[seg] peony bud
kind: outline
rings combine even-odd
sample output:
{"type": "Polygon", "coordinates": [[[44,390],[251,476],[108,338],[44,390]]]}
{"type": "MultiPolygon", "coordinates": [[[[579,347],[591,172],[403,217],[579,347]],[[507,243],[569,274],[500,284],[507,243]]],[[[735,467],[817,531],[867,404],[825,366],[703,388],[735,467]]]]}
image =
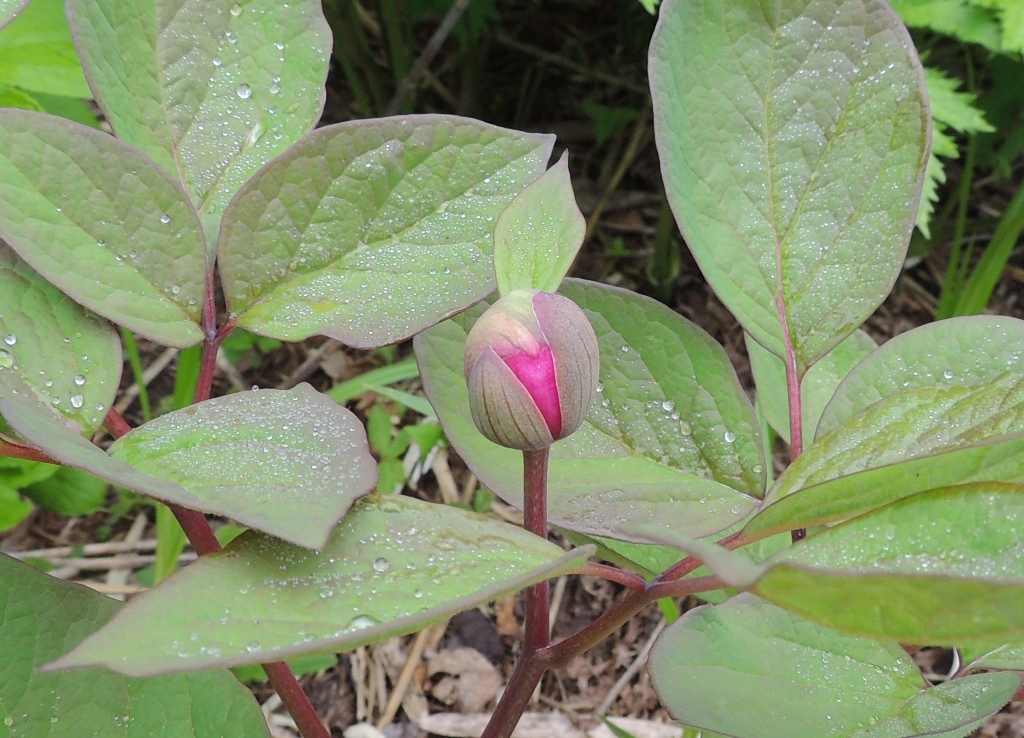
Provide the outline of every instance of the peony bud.
{"type": "Polygon", "coordinates": [[[524,450],[540,450],[578,430],[595,400],[599,371],[599,355],[596,335],[583,311],[569,299],[558,294],[516,289],[502,297],[476,322],[467,339],[464,362],[473,420],[485,437],[503,446],[524,450]]]}

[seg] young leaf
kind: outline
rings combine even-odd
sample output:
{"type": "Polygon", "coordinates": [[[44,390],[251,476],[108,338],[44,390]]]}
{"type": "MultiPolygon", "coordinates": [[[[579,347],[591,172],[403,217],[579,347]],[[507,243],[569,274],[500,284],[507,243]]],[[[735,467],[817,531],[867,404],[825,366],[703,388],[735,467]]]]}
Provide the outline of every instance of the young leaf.
{"type": "Polygon", "coordinates": [[[25,7],[16,20],[0,32],[0,84],[10,84],[30,92],[86,99],[93,97],[71,40],[62,0],[34,0],[26,6],[22,1],[16,4],[25,7]]]}
{"type": "Polygon", "coordinates": [[[1020,678],[1011,674],[986,674],[969,676],[929,689],[911,658],[897,645],[846,634],[815,624],[750,595],[740,595],[719,606],[705,606],[691,610],[665,631],[651,652],[651,675],[662,701],[676,720],[737,738],[878,738],[946,734],[961,736],[1000,708],[1020,686],[1020,678]]]}
{"type": "MultiPolygon", "coordinates": [[[[611,286],[567,279],[560,292],[581,306],[597,333],[601,358],[599,398],[579,431],[552,446],[549,473],[549,518],[559,526],[585,534],[620,538],[619,525],[626,521],[660,525],[696,538],[717,532],[746,517],[764,486],[764,462],[756,418],[723,349],[699,328],[656,301],[611,286]]],[[[467,334],[485,307],[480,305],[416,337],[414,344],[425,389],[447,436],[483,484],[511,504],[522,505],[522,454],[487,441],[475,427],[470,414],[462,357],[467,334]]]]}
{"type": "Polygon", "coordinates": [[[870,405],[893,394],[912,388],[969,385],[993,381],[1006,371],[1019,371],[1024,353],[1024,321],[1002,316],[971,316],[939,321],[911,330],[890,340],[850,372],[823,413],[817,436],[823,436],[860,413],[870,405]]]}
{"type": "Polygon", "coordinates": [[[166,502],[232,518],[244,524],[310,547],[322,545],[333,525],[358,497],[371,491],[377,478],[361,426],[352,414],[303,384],[288,392],[270,390],[240,393],[171,413],[138,428],[120,440],[112,452],[162,476],[153,476],[105,453],[65,425],[49,409],[22,397],[0,397],[0,413],[20,435],[58,461],[166,502]]]}
{"type": "MultiPolygon", "coordinates": [[[[803,438],[804,448],[809,447],[822,412],[841,382],[855,365],[873,351],[877,346],[867,333],[857,330],[809,368],[801,383],[803,438]]],[[[790,442],[788,398],[785,370],[782,360],[762,347],[747,335],[746,344],[757,388],[757,402],[769,423],[786,442],[790,442]]]]}
{"type": "Polygon", "coordinates": [[[325,97],[324,87],[331,47],[330,30],[317,0],[247,0],[233,5],[192,0],[141,0],[127,4],[116,0],[71,0],[67,5],[76,43],[96,98],[119,137],[139,149],[182,181],[201,217],[210,243],[215,243],[219,220],[230,199],[257,169],[307,133],[319,119],[325,97]]]}
{"type": "Polygon", "coordinates": [[[303,383],[291,391],[267,390],[241,392],[204,402],[154,419],[117,440],[109,450],[110,456],[143,473],[176,482],[200,498],[216,502],[226,514],[243,523],[302,546],[322,547],[335,523],[341,519],[355,500],[373,490],[377,483],[376,466],[371,456],[361,422],[349,411],[303,383]]]}
{"type": "Polygon", "coordinates": [[[232,738],[269,737],[266,721],[251,693],[226,671],[210,671],[197,674],[166,676],[148,680],[126,678],[99,668],[61,674],[41,674],[36,668],[68,650],[106,622],[119,609],[119,603],[79,585],[58,580],[0,554],[0,642],[4,643],[4,677],[0,682],[0,714],[4,715],[1,732],[4,736],[107,736],[179,738],[232,738]]]}
{"type": "Polygon", "coordinates": [[[555,292],[570,268],[583,241],[586,230],[586,222],[576,203],[568,168],[568,154],[567,150],[555,165],[519,193],[498,217],[494,232],[494,265],[499,293],[503,295],[515,289],[530,289],[555,292]]]}
{"type": "Polygon", "coordinates": [[[197,324],[201,316],[207,260],[203,235],[197,217],[179,186],[145,155],[100,131],[51,116],[20,110],[0,110],[0,235],[34,269],[76,301],[107,318],[157,342],[180,348],[199,343],[203,335],[197,324]]]}
{"type": "Polygon", "coordinates": [[[320,128],[267,166],[242,188],[225,214],[220,244],[220,266],[229,310],[240,326],[261,335],[294,341],[321,333],[358,347],[380,346],[402,340],[481,299],[494,288],[492,252],[494,221],[517,192],[541,172],[549,156],[554,137],[516,132],[461,118],[429,115],[355,121],[320,128]]]}
{"type": "Polygon", "coordinates": [[[411,632],[460,611],[545,579],[580,570],[594,549],[588,546],[569,553],[541,538],[504,523],[453,508],[404,497],[376,496],[360,502],[333,532],[322,552],[311,551],[251,532],[235,540],[224,552],[202,558],[158,587],[131,601],[108,626],[89,638],[75,650],[47,666],[47,670],[96,665],[134,676],[276,660],[315,650],[345,650],[411,632]],[[213,591],[230,597],[210,597],[213,591]]]}
{"type": "MultiPolygon", "coordinates": [[[[994,380],[971,385],[953,384],[943,387],[928,386],[909,388],[879,401],[831,432],[820,438],[787,468],[770,492],[769,499],[774,501],[801,489],[852,474],[893,465],[913,459],[932,457],[969,446],[974,446],[1024,432],[1024,375],[1006,372],[994,380]]],[[[936,461],[944,470],[958,476],[948,480],[931,475],[941,486],[962,480],[965,470],[947,462],[936,461]]]]}
{"type": "Polygon", "coordinates": [[[829,626],[865,635],[906,643],[958,646],[975,642],[1019,639],[1024,628],[1024,559],[1020,554],[1021,523],[1024,518],[1024,486],[993,483],[977,483],[923,492],[818,533],[775,555],[766,564],[768,570],[752,591],[781,606],[829,626]]]}
{"type": "Polygon", "coordinates": [[[11,395],[14,390],[31,392],[42,402],[48,404],[89,434],[101,425],[112,403],[119,384],[122,365],[120,340],[110,325],[72,301],[40,276],[0,241],[0,395],[11,395]]]}
{"type": "Polygon", "coordinates": [[[37,504],[69,517],[88,515],[102,508],[105,501],[108,488],[108,482],[95,476],[70,467],[58,467],[53,475],[44,480],[35,483],[23,489],[23,494],[37,504]]]}
{"type": "Polygon", "coordinates": [[[864,321],[889,292],[902,264],[916,215],[927,154],[930,123],[921,69],[909,35],[883,0],[816,0],[766,5],[756,0],[673,0],[664,4],[651,48],[650,65],[656,136],[668,197],[686,240],[710,284],[755,340],[781,358],[791,346],[800,375],[864,321]]]}
{"type": "Polygon", "coordinates": [[[908,26],[930,28],[940,33],[946,34],[970,43],[977,43],[992,51],[1002,51],[1002,31],[996,14],[990,9],[981,7],[972,0],[892,0],[891,4],[908,26]]]}

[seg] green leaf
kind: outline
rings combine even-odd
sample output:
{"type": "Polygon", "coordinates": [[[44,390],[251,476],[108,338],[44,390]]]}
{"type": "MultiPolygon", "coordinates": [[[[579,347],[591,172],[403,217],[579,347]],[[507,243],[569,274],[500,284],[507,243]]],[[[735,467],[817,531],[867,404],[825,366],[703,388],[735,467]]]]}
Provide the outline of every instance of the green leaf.
{"type": "Polygon", "coordinates": [[[517,527],[467,512],[406,497],[376,496],[360,502],[333,532],[325,548],[317,553],[251,532],[237,539],[223,552],[202,558],[158,587],[130,601],[109,625],[47,669],[101,665],[124,674],[143,675],[276,660],[315,650],[345,650],[418,630],[430,623],[550,577],[580,570],[593,549],[588,547],[565,553],[558,547],[517,527]]]}
{"type": "Polygon", "coordinates": [[[757,0],[674,0],[664,3],[649,55],[656,137],[669,201],[689,246],[709,283],[755,341],[782,358],[791,342],[799,375],[861,324],[889,293],[902,265],[916,214],[927,155],[930,124],[920,65],[907,32],[883,0],[809,0],[797,3],[764,3],[757,0]]]}
{"type": "Polygon", "coordinates": [[[322,547],[335,523],[342,518],[355,500],[371,491],[377,483],[375,467],[361,422],[350,412],[304,383],[289,391],[269,390],[249,391],[209,400],[155,419],[121,437],[109,449],[110,456],[143,473],[176,482],[194,494],[219,506],[222,512],[247,525],[305,547],[322,547]]]}
{"type": "MultiPolygon", "coordinates": [[[[622,126],[635,120],[639,115],[639,110],[633,107],[609,107],[593,101],[582,102],[583,111],[595,122],[596,145],[600,146],[622,126]]],[[[647,9],[653,14],[654,6],[647,9]]]]}
{"type": "Polygon", "coordinates": [[[90,514],[102,508],[105,502],[108,483],[90,474],[68,467],[58,467],[53,475],[44,480],[26,487],[23,492],[26,496],[39,505],[70,517],[90,514]]]}
{"type": "Polygon", "coordinates": [[[3,456],[0,456],[0,484],[13,489],[20,489],[52,477],[61,468],[51,464],[3,456]]]}
{"type": "MultiPolygon", "coordinates": [[[[581,306],[597,333],[601,357],[599,398],[580,430],[552,446],[549,473],[549,517],[554,524],[584,534],[620,538],[619,526],[627,520],[660,525],[696,537],[715,533],[743,519],[752,509],[764,486],[764,464],[757,420],[722,347],[699,328],[654,300],[610,286],[567,279],[560,292],[581,306]]],[[[522,505],[522,454],[487,441],[472,424],[462,363],[464,345],[469,329],[485,308],[483,304],[416,337],[414,344],[426,392],[450,441],[483,484],[512,505],[522,505]]]]}
{"type": "Polygon", "coordinates": [[[1020,545],[1020,521],[1024,519],[1024,486],[993,483],[977,483],[923,492],[818,533],[778,553],[767,562],[768,571],[752,591],[781,606],[829,626],[870,636],[908,643],[957,646],[982,641],[1019,639],[1024,628],[1024,560],[1020,545]]]}
{"type": "Polygon", "coordinates": [[[83,74],[82,67],[72,42],[62,0],[32,0],[16,19],[0,32],[0,83],[14,85],[30,92],[79,98],[91,98],[92,94],[83,74]]]}
{"type": "Polygon", "coordinates": [[[939,155],[955,158],[959,157],[959,151],[955,142],[945,132],[945,127],[933,121],[932,140],[932,149],[930,154],[922,187],[922,195],[917,219],[916,226],[926,238],[930,238],[930,220],[933,213],[935,204],[939,199],[938,186],[946,182],[945,166],[939,155]]]}
{"type": "Polygon", "coordinates": [[[225,215],[221,236],[220,265],[229,310],[240,326],[259,334],[294,342],[319,333],[358,347],[380,346],[402,340],[481,299],[494,288],[492,252],[494,221],[519,190],[543,171],[553,142],[550,136],[516,132],[457,117],[427,115],[356,121],[321,128],[272,162],[242,188],[225,215]]]}
{"type": "Polygon", "coordinates": [[[948,319],[916,328],[891,339],[850,372],[823,413],[817,436],[823,436],[860,413],[873,403],[904,390],[921,387],[944,387],[992,382],[1006,371],[1013,371],[1020,366],[1024,348],[1024,321],[1002,316],[974,316],[948,319]]]}
{"type": "Polygon", "coordinates": [[[86,101],[76,98],[36,93],[35,98],[45,112],[85,125],[99,129],[101,124],[93,110],[86,101]]]}
{"type": "Polygon", "coordinates": [[[577,205],[570,178],[567,150],[555,165],[521,191],[499,215],[494,231],[494,265],[499,293],[503,295],[518,288],[555,292],[570,269],[586,233],[586,222],[577,205]]]}
{"type": "Polygon", "coordinates": [[[246,738],[269,735],[265,720],[252,694],[225,670],[144,680],[125,678],[100,668],[60,674],[37,672],[35,668],[63,653],[106,622],[118,609],[120,603],[77,585],[55,579],[0,554],[0,642],[4,642],[4,678],[0,682],[0,736],[122,736],[126,738],[246,738]]]}
{"type": "Polygon", "coordinates": [[[898,645],[852,636],[820,626],[749,595],[740,595],[719,606],[705,606],[689,611],[663,633],[651,653],[650,671],[656,688],[670,713],[683,723],[737,738],[885,738],[943,734],[961,736],[1008,701],[1021,682],[1013,674],[981,674],[958,679],[930,689],[912,660],[898,645]]]}
{"type": "Polygon", "coordinates": [[[11,107],[29,110],[39,112],[44,112],[42,105],[36,98],[26,93],[19,88],[8,85],[0,85],[0,107],[11,107]]]}
{"type": "MultiPolygon", "coordinates": [[[[917,493],[945,485],[979,481],[992,481],[1024,483],[1024,434],[1011,434],[989,442],[973,444],[899,463],[852,474],[809,486],[774,501],[754,517],[744,529],[744,539],[757,538],[775,533],[827,524],[863,513],[917,493]]],[[[773,489],[771,500],[777,499],[773,489]]]]}
{"type": "Polygon", "coordinates": [[[34,508],[32,502],[23,498],[17,489],[0,482],[0,531],[5,531],[19,524],[29,516],[34,508]]]}
{"type": "Polygon", "coordinates": [[[196,323],[200,320],[207,264],[204,239],[196,215],[178,185],[146,156],[103,132],[58,118],[19,110],[0,110],[0,234],[35,270],[82,305],[119,324],[160,343],[180,348],[199,343],[203,335],[196,323]]]}
{"type": "Polygon", "coordinates": [[[138,462],[144,468],[168,477],[154,476],[106,454],[68,427],[46,408],[23,397],[0,397],[0,413],[21,436],[56,460],[167,503],[233,518],[239,522],[308,546],[321,545],[332,526],[357,497],[373,489],[376,477],[363,432],[355,417],[304,384],[288,392],[272,390],[241,393],[205,402],[159,418],[128,433],[112,451],[138,462]]]}
{"type": "Polygon", "coordinates": [[[28,4],[29,0],[0,0],[0,29],[11,23],[24,8],[28,4]]]}
{"type": "Polygon", "coordinates": [[[72,301],[33,270],[0,241],[0,395],[9,395],[16,391],[34,395],[42,402],[50,405],[89,434],[101,425],[112,403],[119,384],[122,366],[121,345],[116,333],[108,323],[72,301]]]}
{"type": "Polygon", "coordinates": [[[942,71],[933,67],[926,67],[924,71],[933,118],[938,121],[962,133],[991,132],[995,130],[985,119],[984,113],[978,108],[976,95],[957,91],[962,83],[959,79],[947,75],[942,71]]]}
{"type": "MultiPolygon", "coordinates": [[[[787,468],[769,494],[768,500],[775,501],[798,490],[855,473],[901,463],[991,441],[1013,434],[1024,433],[1024,375],[1007,372],[994,380],[971,385],[955,384],[944,387],[918,387],[907,389],[881,400],[833,431],[820,438],[787,468]]],[[[956,475],[953,479],[932,479],[943,485],[959,481],[963,467],[945,463],[942,468],[956,475]]]]}
{"type": "MultiPolygon", "coordinates": [[[[805,449],[811,444],[817,424],[825,407],[834,394],[836,389],[852,368],[874,350],[878,345],[862,330],[857,330],[812,366],[801,382],[803,441],[805,449]]],[[[757,402],[769,423],[786,442],[790,441],[788,394],[784,364],[780,359],[763,348],[747,335],[746,344],[757,388],[757,402]]]]}
{"type": "Polygon", "coordinates": [[[979,7],[968,0],[892,0],[891,5],[901,16],[908,26],[929,28],[971,43],[977,43],[992,51],[1000,51],[1002,46],[1000,25],[995,13],[990,10],[979,7]]]}
{"type": "Polygon", "coordinates": [[[200,215],[210,242],[215,243],[218,223],[231,197],[260,167],[306,134],[319,119],[325,97],[324,87],[331,47],[330,31],[316,0],[247,0],[233,5],[192,0],[143,0],[126,4],[118,0],[70,0],[69,15],[80,54],[99,103],[120,138],[139,149],[182,181],[200,215]]]}
{"type": "Polygon", "coordinates": [[[383,386],[418,377],[420,372],[414,358],[376,368],[333,387],[324,393],[342,405],[368,391],[370,385],[383,386]]]}

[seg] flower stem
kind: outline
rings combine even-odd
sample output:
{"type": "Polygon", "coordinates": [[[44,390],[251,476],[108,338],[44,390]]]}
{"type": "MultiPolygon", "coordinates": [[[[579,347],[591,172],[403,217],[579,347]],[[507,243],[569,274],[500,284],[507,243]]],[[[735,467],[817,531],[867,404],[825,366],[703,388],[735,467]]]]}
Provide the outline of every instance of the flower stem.
{"type": "MultiPolygon", "coordinates": [[[[530,532],[547,540],[548,531],[547,520],[547,477],[549,454],[549,448],[538,451],[524,451],[524,526],[530,532]]],[[[550,637],[549,622],[549,582],[545,581],[526,589],[526,615],[524,649],[521,658],[528,659],[535,651],[548,645],[550,637]]]]}

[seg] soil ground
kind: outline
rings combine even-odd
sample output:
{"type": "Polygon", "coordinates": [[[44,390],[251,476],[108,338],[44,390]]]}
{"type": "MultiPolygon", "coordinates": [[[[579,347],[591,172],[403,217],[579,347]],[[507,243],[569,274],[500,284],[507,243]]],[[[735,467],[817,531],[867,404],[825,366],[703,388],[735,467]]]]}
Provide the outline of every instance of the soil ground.
{"type": "MultiPolygon", "coordinates": [[[[442,46],[408,106],[411,111],[458,113],[517,128],[558,133],[556,157],[568,146],[574,183],[591,231],[573,275],[614,284],[657,297],[706,330],[726,348],[746,389],[753,390],[741,329],[704,282],[676,231],[670,237],[672,259],[654,260],[662,194],[646,89],[645,50],[654,23],[635,0],[610,2],[578,1],[489,5],[501,19],[475,18],[481,27],[472,35],[461,26],[442,46]],[[604,132],[584,110],[587,102],[617,110],[621,125],[604,132]]],[[[381,722],[382,733],[390,738],[436,735],[474,735],[473,715],[490,709],[515,660],[523,603],[515,597],[454,617],[445,627],[359,651],[301,679],[336,737],[373,738],[372,730],[351,730],[354,723],[378,723],[414,644],[421,652],[402,706],[381,722]],[[451,713],[447,733],[429,733],[417,726],[426,713],[451,713]]],[[[531,735],[560,736],[597,727],[596,712],[654,722],[669,720],[640,664],[663,619],[652,607],[594,650],[545,678],[530,708],[541,722],[531,735]],[[543,723],[544,715],[565,715],[565,723],[543,723]]],[[[289,387],[306,380],[322,391],[385,362],[383,354],[353,350],[313,339],[263,354],[254,350],[218,374],[215,393],[250,387],[289,387]]],[[[892,293],[865,327],[879,343],[934,319],[950,246],[946,224],[937,224],[931,250],[902,274],[892,293]]],[[[111,520],[107,512],[71,520],[41,509],[19,527],[0,537],[0,550],[27,550],[94,542],[111,520]]],[[[555,587],[555,638],[569,635],[604,612],[622,593],[619,585],[585,577],[558,581],[555,587]]],[[[439,502],[472,498],[478,484],[452,449],[404,493],[439,502]]],[[[1016,186],[989,178],[976,181],[968,214],[970,229],[985,243],[1016,186]]],[[[390,90],[394,86],[378,16],[368,10],[361,15],[370,55],[355,62],[363,83],[375,76],[390,90]]],[[[1024,279],[1024,254],[1016,250],[988,309],[993,313],[1024,317],[1019,297],[1024,279]]],[[[363,117],[338,57],[332,71],[324,123],[363,117]]],[[[137,592],[136,563],[71,575],[112,592],[137,592]]],[[[155,536],[150,508],[138,508],[114,524],[108,539],[149,541],[155,536]]],[[[1012,705],[974,735],[992,738],[1024,737],[1024,709],[1012,705]]],[[[254,692],[267,707],[278,735],[289,735],[287,720],[267,687],[256,684],[254,692]]],[[[417,54],[436,27],[441,15],[428,13],[411,28],[417,54]]],[[[172,359],[149,385],[155,401],[171,392],[175,363],[172,359]]],[[[937,675],[948,669],[949,653],[927,651],[919,657],[926,672],[937,675]]],[[[144,365],[151,366],[169,358],[161,347],[142,345],[144,365]]],[[[349,406],[360,414],[383,399],[370,393],[349,406]]],[[[519,514],[498,501],[491,513],[516,522],[519,514]]],[[[637,722],[631,728],[638,738],[662,734],[637,722]]],[[[953,162],[943,197],[957,187],[957,164],[953,162]]],[[[136,402],[123,413],[133,425],[141,420],[136,402]]],[[[411,356],[409,344],[398,345],[395,359],[411,356]]],[[[415,379],[401,387],[413,393],[421,389],[415,379]]],[[[340,5],[331,19],[340,23],[344,13],[340,5]]],[[[133,382],[126,366],[124,387],[133,382]]],[[[411,413],[395,423],[415,421],[411,413]]]]}

